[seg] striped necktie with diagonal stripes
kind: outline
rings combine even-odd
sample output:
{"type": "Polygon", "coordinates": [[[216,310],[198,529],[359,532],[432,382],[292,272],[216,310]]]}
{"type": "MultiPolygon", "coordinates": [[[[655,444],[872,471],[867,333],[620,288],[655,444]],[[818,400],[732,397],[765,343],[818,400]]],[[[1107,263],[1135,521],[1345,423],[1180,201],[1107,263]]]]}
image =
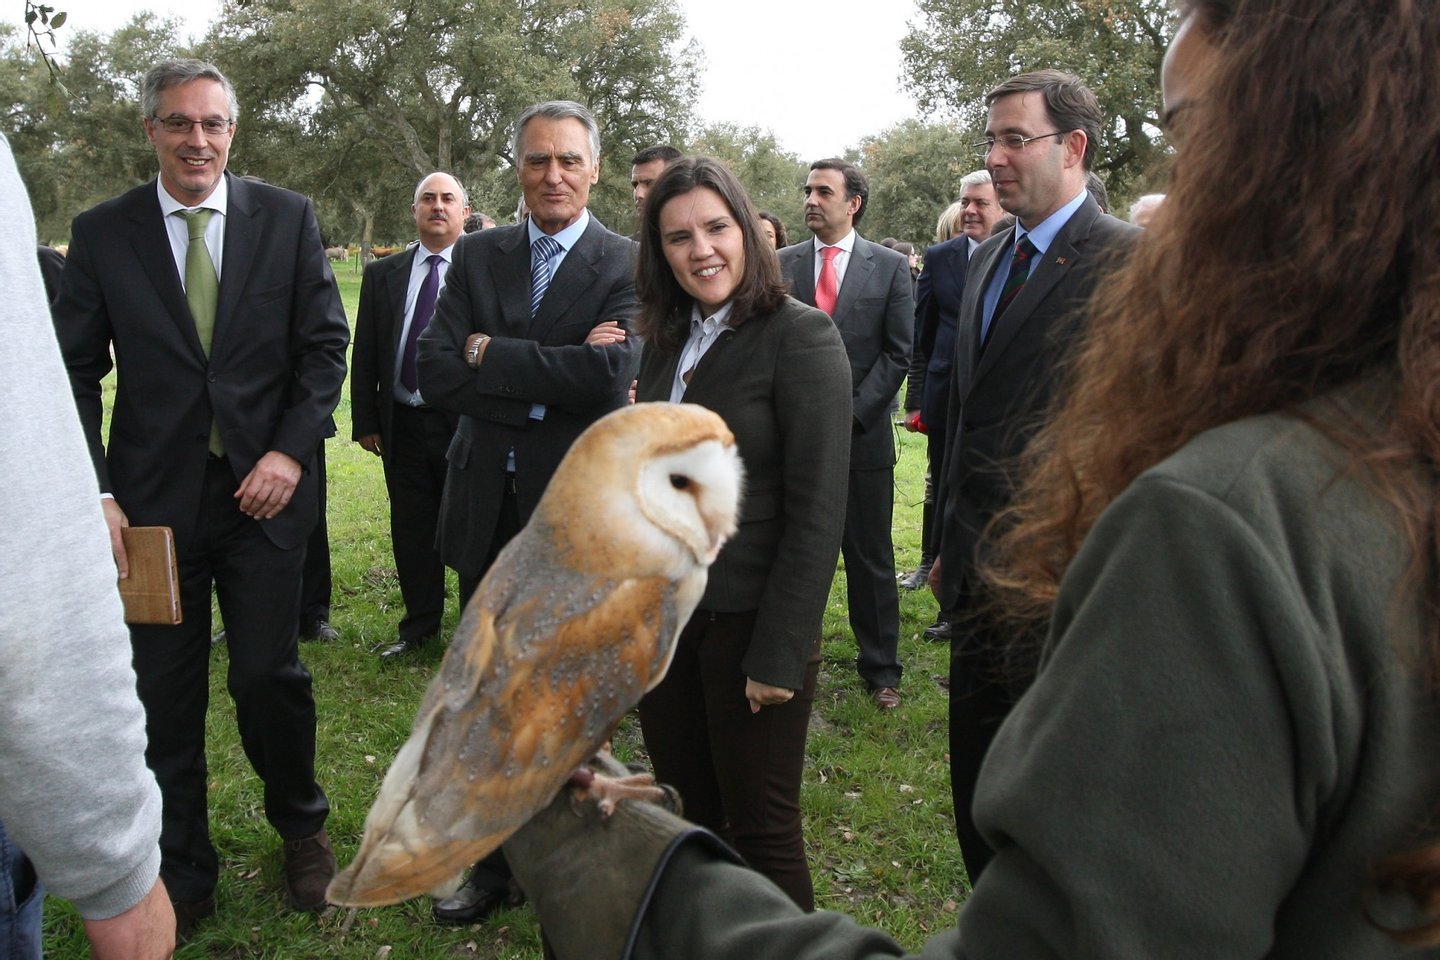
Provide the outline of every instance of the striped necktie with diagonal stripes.
{"type": "Polygon", "coordinates": [[[533,319],[549,287],[552,277],[550,261],[554,256],[563,252],[562,246],[552,236],[542,235],[532,244],[532,290],[530,304],[530,311],[533,319]]]}

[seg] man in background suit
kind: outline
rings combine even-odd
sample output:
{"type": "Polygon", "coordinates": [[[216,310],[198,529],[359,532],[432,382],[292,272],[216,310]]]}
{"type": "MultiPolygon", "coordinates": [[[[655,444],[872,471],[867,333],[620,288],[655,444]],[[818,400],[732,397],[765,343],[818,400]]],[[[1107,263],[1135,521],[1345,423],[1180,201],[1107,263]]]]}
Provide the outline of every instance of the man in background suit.
{"type": "Polygon", "coordinates": [[[632,159],[630,178],[633,199],[636,207],[637,233],[630,238],[639,241],[639,230],[643,228],[643,222],[646,199],[654,183],[669,164],[682,156],[681,150],[669,145],[659,144],[642,149],[632,159]]]}
{"type": "MultiPolygon", "coordinates": [[[[902,587],[913,590],[926,586],[934,555],[934,491],[943,462],[946,434],[946,412],[958,314],[970,258],[1002,214],[988,171],[982,169],[966,175],[960,182],[960,235],[928,248],[917,287],[914,341],[905,398],[906,430],[926,433],[928,466],[922,524],[922,559],[919,567],[900,581],[902,587]]],[[[949,624],[942,618],[924,632],[931,639],[949,640],[949,624]]]]}
{"type": "MultiPolygon", "coordinates": [[[[501,549],[528,520],[553,473],[576,437],[602,415],[623,405],[638,368],[640,344],[625,335],[635,311],[634,244],[606,229],[585,207],[600,170],[598,125],[585,107],[566,100],[529,106],[516,121],[512,147],[529,219],[519,224],[466,235],[458,242],[436,314],[419,341],[419,385],[427,403],[460,416],[450,449],[439,531],[441,559],[459,572],[462,600],[467,601],[501,549]]],[[[498,851],[473,869],[464,887],[434,907],[435,916],[444,922],[467,923],[483,918],[504,900],[510,872],[498,851]]]]}
{"type": "Polygon", "coordinates": [[[37,253],[46,297],[48,302],[53,302],[58,292],[61,277],[64,267],[64,257],[55,248],[43,244],[37,246],[37,253]]]}
{"type": "Polygon", "coordinates": [[[416,648],[439,632],[445,602],[445,572],[435,541],[446,472],[445,454],[454,431],[456,416],[426,404],[418,386],[417,349],[419,336],[429,324],[470,209],[464,188],[449,174],[437,171],[422,179],[416,187],[412,211],[420,240],[404,252],[374,261],[366,267],[362,281],[352,357],[351,392],[354,439],[366,450],[382,458],[391,511],[392,544],[405,612],[398,629],[398,640],[381,650],[381,659],[389,660],[416,648]]]}
{"type": "Polygon", "coordinates": [[[214,911],[219,864],[207,830],[205,741],[212,584],[229,633],[229,684],[244,750],[262,781],[266,816],[284,841],[286,891],[294,910],[319,910],[335,864],[324,825],[330,807],[314,775],[315,713],[310,674],[299,661],[297,635],[304,545],[318,517],[313,461],[343,383],[348,329],[310,201],[296,194],[225,173],[238,110],[232,86],[214,66],[197,60],[160,62],[146,74],[142,87],[143,126],[159,160],[160,178],[78,215],[53,315],[95,466],[116,563],[123,578],[130,569],[120,531],[129,524],[173,527],[181,584],[183,624],[131,627],[134,664],[147,717],[147,760],[163,791],[162,876],[173,902],[180,936],[214,911]],[[101,381],[116,363],[120,367],[108,445],[102,439],[101,381]]]}
{"type": "Polygon", "coordinates": [[[972,886],[994,853],[975,829],[970,810],[976,781],[987,747],[1027,681],[1011,674],[1003,652],[1008,636],[982,618],[987,594],[976,573],[982,557],[981,534],[989,520],[1008,504],[1016,481],[1016,461],[1041,421],[1067,349],[1084,323],[1086,302],[1113,256],[1127,249],[1137,229],[1103,213],[1086,191],[1085,176],[1095,156],[1102,118],[1095,96],[1076,77],[1052,69],[1015,76],[988,93],[986,139],[979,144],[1001,205],[1018,219],[1016,225],[985,242],[971,257],[960,313],[947,416],[948,444],[938,492],[938,554],[930,579],[944,616],[952,622],[950,713],[951,774],[957,833],[972,886]]]}
{"type": "Polygon", "coordinates": [[[863,216],[868,196],[868,181],[855,165],[833,158],[812,162],[805,187],[805,219],[815,238],[779,250],[780,265],[795,297],[830,314],[844,341],[852,371],[854,418],[842,553],[846,570],[849,619],[858,646],[857,669],[878,709],[898,708],[902,667],[898,658],[899,606],[892,539],[894,443],[889,410],[907,370],[913,332],[913,293],[907,257],[862,238],[854,229],[863,216]]]}

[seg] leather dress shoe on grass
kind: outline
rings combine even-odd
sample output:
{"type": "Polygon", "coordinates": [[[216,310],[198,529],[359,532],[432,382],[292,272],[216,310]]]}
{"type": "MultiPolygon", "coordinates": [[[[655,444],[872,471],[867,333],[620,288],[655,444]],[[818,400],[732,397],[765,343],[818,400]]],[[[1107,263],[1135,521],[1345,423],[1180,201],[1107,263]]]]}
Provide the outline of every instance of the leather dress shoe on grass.
{"type": "Polygon", "coordinates": [[[461,925],[482,922],[498,909],[513,902],[510,887],[500,888],[484,886],[476,882],[473,873],[471,878],[451,895],[434,903],[432,907],[432,915],[437,922],[461,925]]]}
{"type": "Polygon", "coordinates": [[[216,902],[213,896],[201,900],[188,902],[172,901],[172,906],[176,921],[176,941],[178,946],[188,941],[201,921],[213,915],[216,909],[216,902]]]}
{"type": "Polygon", "coordinates": [[[944,642],[952,640],[952,622],[945,620],[937,620],[935,623],[923,630],[923,635],[927,640],[940,641],[944,642]]]}
{"type": "Polygon", "coordinates": [[[327,832],[323,828],[316,834],[307,838],[284,842],[284,874],[288,904],[296,912],[315,912],[326,906],[325,892],[337,869],[327,832]]]}
{"type": "Polygon", "coordinates": [[[378,655],[382,662],[392,662],[420,649],[422,644],[415,641],[400,640],[378,650],[378,655]]]}
{"type": "Polygon", "coordinates": [[[901,698],[897,689],[893,687],[877,687],[870,690],[870,697],[877,708],[881,710],[895,710],[901,705],[901,698]]]}
{"type": "Polygon", "coordinates": [[[923,562],[915,570],[898,578],[898,585],[901,589],[910,590],[919,590],[927,587],[931,563],[923,562]]]}
{"type": "Polygon", "coordinates": [[[300,639],[308,641],[333,642],[339,640],[339,633],[326,619],[320,618],[303,627],[300,632],[300,639]]]}

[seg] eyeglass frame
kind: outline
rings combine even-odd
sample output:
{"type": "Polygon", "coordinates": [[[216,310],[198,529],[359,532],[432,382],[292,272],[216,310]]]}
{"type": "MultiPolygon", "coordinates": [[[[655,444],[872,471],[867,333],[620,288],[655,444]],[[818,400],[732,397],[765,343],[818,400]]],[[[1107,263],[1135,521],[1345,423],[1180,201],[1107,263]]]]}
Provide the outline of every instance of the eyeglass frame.
{"type": "Polygon", "coordinates": [[[1051,137],[1068,135],[1074,130],[1061,130],[1031,137],[1024,137],[1017,134],[1005,134],[998,137],[988,137],[983,140],[972,143],[971,147],[982,159],[988,157],[997,145],[1001,146],[1007,153],[1022,152],[1030,142],[1051,137]],[[1011,147],[1006,141],[1012,138],[1018,146],[1011,147]]]}
{"type": "Polygon", "coordinates": [[[233,129],[237,120],[230,118],[208,117],[197,120],[181,115],[172,115],[167,117],[151,116],[150,120],[166,133],[178,136],[189,136],[196,125],[200,126],[203,134],[212,137],[221,136],[233,129]],[[207,129],[205,125],[214,122],[225,124],[222,128],[211,130],[207,129]],[[187,125],[182,130],[177,126],[182,122],[187,125]],[[171,124],[176,124],[172,129],[171,124]]]}

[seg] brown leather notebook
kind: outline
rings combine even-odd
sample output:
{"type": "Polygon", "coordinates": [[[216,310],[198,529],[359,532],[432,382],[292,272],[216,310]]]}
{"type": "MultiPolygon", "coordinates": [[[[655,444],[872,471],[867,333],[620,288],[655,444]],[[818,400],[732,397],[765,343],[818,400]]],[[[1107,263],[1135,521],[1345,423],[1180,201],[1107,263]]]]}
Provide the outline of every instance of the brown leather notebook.
{"type": "Polygon", "coordinates": [[[126,622],[134,624],[180,624],[182,616],[173,529],[163,526],[127,527],[122,529],[122,537],[129,562],[129,577],[118,581],[126,622]]]}

